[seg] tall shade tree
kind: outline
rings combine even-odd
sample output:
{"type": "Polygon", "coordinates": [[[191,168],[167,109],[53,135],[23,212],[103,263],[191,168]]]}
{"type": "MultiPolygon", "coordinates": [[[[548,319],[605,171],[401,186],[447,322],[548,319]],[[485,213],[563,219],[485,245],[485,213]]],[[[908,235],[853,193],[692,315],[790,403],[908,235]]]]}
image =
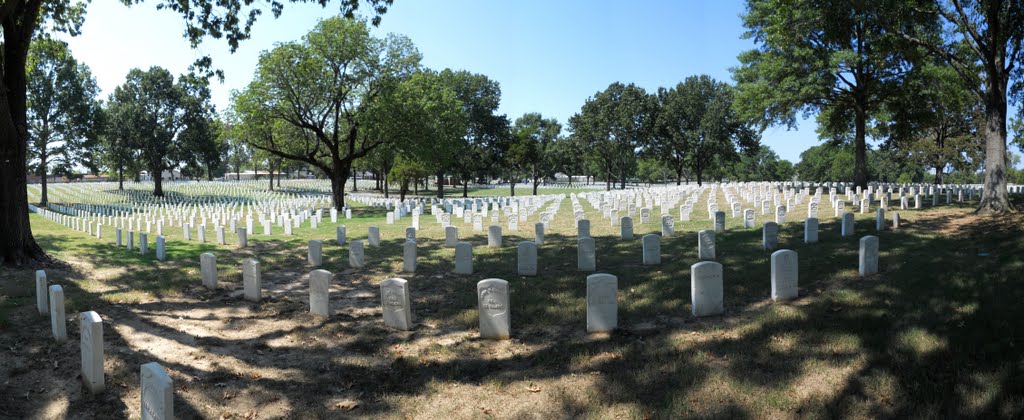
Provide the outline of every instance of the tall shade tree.
{"type": "Polygon", "coordinates": [[[330,179],[334,204],[338,208],[344,206],[344,188],[355,160],[364,157],[385,142],[385,138],[374,136],[372,130],[363,130],[363,126],[386,96],[393,94],[400,82],[413,74],[418,69],[421,56],[408,38],[395,35],[378,38],[371,36],[367,22],[340,17],[322,20],[301,41],[282,44],[261,55],[254,79],[245,90],[232,99],[237,113],[267,113],[271,119],[284,121],[303,131],[303,135],[286,139],[266,138],[245,139],[254,147],[284,158],[303,162],[322,171],[330,179]]]}
{"type": "Polygon", "coordinates": [[[657,107],[656,100],[643,89],[633,84],[625,85],[619,82],[614,82],[606,89],[587,99],[580,112],[570,117],[569,126],[577,141],[581,141],[589,149],[588,158],[593,160],[606,176],[606,189],[611,189],[613,177],[618,177],[621,187],[624,188],[629,174],[635,169],[639,148],[652,133],[657,107]]]}
{"type": "Polygon", "coordinates": [[[455,93],[438,73],[425,68],[401,82],[392,94],[381,99],[367,126],[371,136],[390,140],[380,148],[389,148],[436,175],[437,183],[437,198],[443,198],[445,175],[466,149],[467,115],[464,111],[464,106],[455,93]]]}
{"type": "Polygon", "coordinates": [[[197,177],[204,177],[208,180],[212,180],[222,165],[226,147],[221,138],[222,122],[218,117],[215,108],[209,100],[210,96],[209,83],[204,79],[186,76],[179,81],[179,85],[183,90],[184,128],[178,135],[177,141],[185,152],[181,156],[186,169],[191,169],[197,177]]]}
{"type": "Polygon", "coordinates": [[[463,185],[463,197],[468,197],[468,186],[471,179],[481,176],[496,164],[496,148],[502,136],[508,129],[508,121],[505,115],[496,114],[500,102],[501,92],[500,85],[486,76],[463,70],[445,69],[439,73],[443,83],[453,90],[457,98],[462,104],[466,119],[466,131],[458,150],[453,157],[451,168],[454,173],[460,177],[463,185]]]}
{"type": "Polygon", "coordinates": [[[31,156],[30,164],[41,177],[41,206],[48,205],[47,180],[49,172],[68,173],[75,165],[96,166],[82,157],[89,155],[97,140],[97,122],[100,105],[96,98],[99,90],[88,66],[78,63],[64,42],[49,38],[41,38],[31,45],[28,60],[28,99],[27,106],[29,145],[31,156]]]}
{"type": "Polygon", "coordinates": [[[1015,211],[1009,199],[1007,185],[1007,136],[1008,98],[1020,100],[1024,88],[1024,0],[917,0],[914,10],[935,22],[932,26],[892,26],[907,40],[926,49],[949,65],[971,86],[975,86],[974,91],[984,105],[985,125],[984,129],[985,161],[984,187],[977,211],[984,213],[998,213],[1015,211]],[[1014,90],[1018,95],[1009,96],[1014,90]]]}
{"type": "Polygon", "coordinates": [[[541,180],[554,174],[554,158],[553,153],[554,145],[559,138],[562,128],[555,118],[545,118],[539,113],[528,113],[515,120],[512,130],[515,142],[511,150],[512,158],[518,161],[520,167],[525,168],[532,182],[532,191],[533,195],[537,194],[539,184],[541,180]]]}
{"type": "MultiPolygon", "coordinates": [[[[9,0],[0,9],[0,25],[3,31],[3,52],[0,56],[1,75],[0,80],[0,220],[6,221],[0,225],[0,264],[20,265],[49,258],[33,238],[27,211],[27,180],[26,176],[28,147],[27,96],[27,58],[30,47],[38,32],[44,33],[59,32],[77,35],[84,20],[88,2],[71,0],[9,0]]],[[[238,0],[192,0],[184,2],[157,0],[157,7],[171,10],[181,16],[187,27],[184,36],[194,49],[206,38],[225,39],[234,53],[240,42],[249,38],[251,29],[259,16],[267,9],[276,17],[282,13],[285,4],[275,1],[269,3],[238,0]]],[[[373,13],[373,24],[377,24],[393,0],[361,0],[369,5],[373,13]]],[[[360,0],[339,0],[341,14],[351,18],[360,4],[360,0]]],[[[196,70],[209,70],[212,62],[207,55],[196,60],[196,70]]],[[[291,0],[291,2],[317,3],[326,7],[328,0],[291,0]]],[[[143,0],[120,0],[127,5],[138,3],[143,0]]]]}
{"type": "Polygon", "coordinates": [[[932,169],[935,183],[942,184],[947,170],[967,171],[978,170],[984,155],[983,125],[984,121],[983,104],[975,93],[977,89],[958,76],[953,68],[944,64],[927,63],[916,67],[908,74],[904,89],[894,92],[883,129],[887,137],[885,145],[908,152],[913,160],[932,169]]]}
{"type": "Polygon", "coordinates": [[[734,106],[735,88],[706,75],[691,76],[673,88],[659,91],[660,110],[657,116],[655,134],[647,146],[651,148],[677,173],[677,180],[685,170],[694,175],[699,185],[703,182],[706,173],[717,161],[722,164],[738,161],[740,151],[754,153],[759,142],[758,135],[748,122],[737,113],[734,106]]]}
{"type": "Polygon", "coordinates": [[[111,115],[110,127],[121,141],[127,141],[131,148],[138,150],[138,157],[154,182],[153,196],[163,198],[162,180],[164,171],[173,170],[191,153],[185,140],[192,136],[209,137],[205,112],[209,108],[209,90],[195,85],[204,85],[206,80],[183,76],[176,82],[170,72],[156,65],[148,70],[131,69],[124,84],[117,87],[111,96],[109,111],[111,115]]]}
{"type": "Polygon", "coordinates": [[[753,40],[757,48],[739,54],[740,66],[732,70],[739,89],[737,105],[744,115],[757,121],[764,127],[779,124],[795,127],[798,114],[818,113],[818,123],[824,133],[843,133],[852,131],[855,155],[853,182],[860,187],[868,183],[867,142],[868,124],[875,119],[885,98],[885,92],[898,82],[907,66],[900,40],[885,28],[900,20],[900,2],[847,0],[831,1],[809,0],[748,0],[742,23],[748,30],[743,37],[753,40]]]}

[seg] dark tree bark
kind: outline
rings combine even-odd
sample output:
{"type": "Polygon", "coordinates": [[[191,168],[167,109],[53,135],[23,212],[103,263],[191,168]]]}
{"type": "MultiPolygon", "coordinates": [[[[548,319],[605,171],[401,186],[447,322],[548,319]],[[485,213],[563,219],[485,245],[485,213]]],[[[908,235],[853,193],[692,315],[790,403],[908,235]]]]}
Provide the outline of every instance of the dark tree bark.
{"type": "Polygon", "coordinates": [[[3,85],[0,91],[0,221],[0,264],[20,266],[49,259],[36,242],[32,234],[28,212],[26,167],[28,130],[26,109],[27,89],[26,65],[29,46],[36,24],[41,6],[41,0],[31,0],[24,2],[11,3],[14,7],[5,7],[7,13],[2,21],[3,33],[3,85]]]}
{"type": "Polygon", "coordinates": [[[468,178],[464,178],[463,181],[463,192],[462,197],[464,198],[468,198],[468,178]]]}
{"type": "Polygon", "coordinates": [[[856,106],[855,117],[855,157],[854,180],[854,184],[863,188],[867,188],[868,178],[868,173],[866,159],[866,127],[867,115],[862,107],[856,106]]]}
{"type": "Polygon", "coordinates": [[[444,184],[445,180],[443,171],[439,171],[437,174],[437,198],[444,198],[444,184]]]}

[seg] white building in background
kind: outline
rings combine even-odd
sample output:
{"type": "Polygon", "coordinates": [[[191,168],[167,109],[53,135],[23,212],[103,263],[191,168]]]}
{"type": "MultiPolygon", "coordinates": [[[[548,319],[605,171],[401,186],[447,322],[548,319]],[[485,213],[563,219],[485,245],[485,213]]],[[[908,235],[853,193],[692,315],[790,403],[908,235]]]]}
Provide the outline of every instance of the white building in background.
{"type": "MultiPolygon", "coordinates": [[[[170,171],[164,170],[162,173],[161,179],[166,180],[178,180],[182,179],[181,171],[176,170],[170,171]]],[[[140,174],[140,180],[145,181],[152,181],[153,179],[150,175],[148,171],[142,171],[140,174]]]]}

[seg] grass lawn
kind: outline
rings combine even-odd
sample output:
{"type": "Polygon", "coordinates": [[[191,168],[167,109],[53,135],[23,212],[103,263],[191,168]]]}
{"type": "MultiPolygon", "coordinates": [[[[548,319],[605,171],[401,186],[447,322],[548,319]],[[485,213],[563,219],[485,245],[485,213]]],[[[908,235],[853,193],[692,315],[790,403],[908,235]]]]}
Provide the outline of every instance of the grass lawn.
{"type": "MultiPolygon", "coordinates": [[[[596,239],[598,271],[619,276],[619,330],[609,335],[585,334],[585,276],[576,270],[575,228],[570,202],[565,200],[539,252],[539,276],[526,278],[515,275],[517,242],[533,239],[533,220],[506,234],[503,248],[486,248],[486,234],[458,221],[461,238],[473,243],[475,275],[452,275],[454,250],[444,247],[444,233],[428,214],[423,217],[417,273],[400,275],[402,235],[409,219],[385,226],[383,208],[356,207],[354,220],[342,220],[350,239],[366,239],[368,226],[380,226],[383,246],[366,248],[368,266],[357,270],[347,268],[347,247],[334,243],[334,224],[299,228],[292,237],[250,235],[249,248],[183,241],[180,228],[167,227],[169,261],[155,261],[152,233],[148,257],[114,247],[111,227],[98,240],[33,215],[33,229],[43,248],[66,264],[46,267],[50,283],[64,286],[68,316],[95,309],[104,318],[107,392],[93,397],[80,386],[77,321],[68,326],[69,342],[53,343],[48,318],[36,313],[32,269],[3,269],[0,281],[0,418],[139,417],[139,365],[159,361],[175,381],[175,414],[183,418],[335,418],[339,417],[494,418],[524,417],[667,418],[692,417],[743,418],[846,417],[870,418],[1024,417],[1024,215],[990,218],[973,216],[970,203],[902,211],[902,227],[880,233],[880,274],[866,278],[857,276],[858,237],[874,233],[874,214],[857,214],[856,236],[842,239],[828,200],[822,200],[820,243],[802,243],[802,210],[794,212],[780,230],[780,247],[799,252],[800,298],[787,304],[771,303],[768,253],[760,248],[761,229],[744,230],[740,218],[727,218],[727,232],[717,235],[717,255],[725,270],[725,315],[698,319],[690,315],[689,267],[697,261],[697,230],[713,227],[704,209],[704,193],[690,222],[676,222],[676,236],[662,240],[662,265],[642,266],[640,236],[660,231],[660,219],[644,225],[635,217],[636,240],[626,241],[582,199],[596,239]],[[511,282],[512,340],[478,340],[475,282],[494,276],[511,282]],[[306,240],[324,239],[324,268],[334,273],[329,320],[308,315],[306,240]],[[416,327],[407,333],[383,327],[377,284],[389,276],[408,278],[416,327]],[[240,262],[252,256],[262,263],[265,300],[254,304],[241,299],[240,262]],[[217,254],[220,285],[214,292],[201,287],[199,253],[217,254]]],[[[758,214],[758,226],[770,217],[758,214]]]]}

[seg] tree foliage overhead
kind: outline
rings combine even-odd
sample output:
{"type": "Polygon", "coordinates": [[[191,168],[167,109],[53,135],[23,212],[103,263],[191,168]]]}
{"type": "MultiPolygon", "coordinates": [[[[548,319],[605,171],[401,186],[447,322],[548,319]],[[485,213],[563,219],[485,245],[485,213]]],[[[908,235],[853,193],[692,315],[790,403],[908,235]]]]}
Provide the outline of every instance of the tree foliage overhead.
{"type": "Polygon", "coordinates": [[[903,3],[894,1],[867,2],[856,0],[826,1],[748,0],[743,24],[748,30],[744,37],[754,41],[758,48],[739,54],[740,66],[732,70],[740,91],[737,104],[744,115],[761,123],[762,128],[770,125],[783,124],[791,128],[795,126],[797,115],[817,114],[819,125],[826,134],[854,132],[855,158],[854,183],[865,187],[867,182],[866,141],[867,127],[883,106],[887,92],[898,85],[907,66],[907,50],[899,38],[886,29],[903,21],[903,3]]]}

